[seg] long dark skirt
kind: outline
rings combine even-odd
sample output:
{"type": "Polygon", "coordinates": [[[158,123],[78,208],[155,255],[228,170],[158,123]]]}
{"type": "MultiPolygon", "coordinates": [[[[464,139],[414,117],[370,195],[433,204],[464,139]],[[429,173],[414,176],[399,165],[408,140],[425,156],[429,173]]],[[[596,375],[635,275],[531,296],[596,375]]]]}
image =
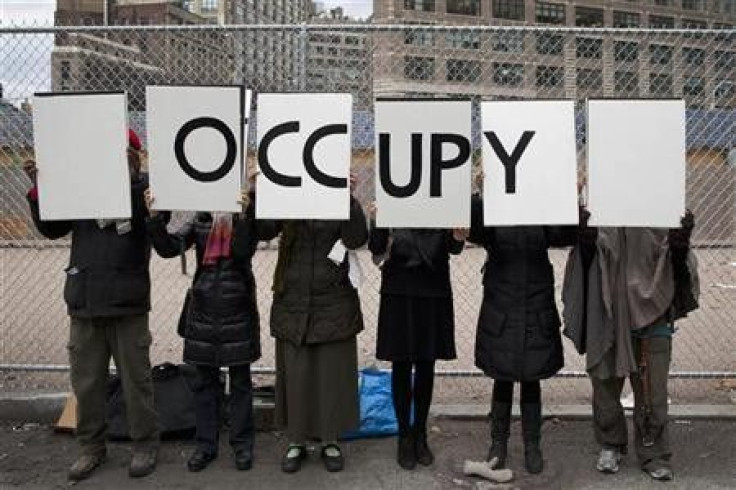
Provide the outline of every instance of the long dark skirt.
{"type": "Polygon", "coordinates": [[[359,405],[356,338],[341,341],[321,344],[296,346],[286,341],[276,340],[276,362],[277,366],[276,389],[276,424],[285,430],[290,442],[304,443],[307,439],[320,439],[324,441],[333,441],[338,439],[340,434],[358,428],[360,420],[359,405]]]}
{"type": "Polygon", "coordinates": [[[379,360],[394,361],[415,361],[448,360],[456,358],[454,335],[454,319],[452,298],[419,297],[387,294],[381,294],[379,314],[376,355],[379,360]]]}

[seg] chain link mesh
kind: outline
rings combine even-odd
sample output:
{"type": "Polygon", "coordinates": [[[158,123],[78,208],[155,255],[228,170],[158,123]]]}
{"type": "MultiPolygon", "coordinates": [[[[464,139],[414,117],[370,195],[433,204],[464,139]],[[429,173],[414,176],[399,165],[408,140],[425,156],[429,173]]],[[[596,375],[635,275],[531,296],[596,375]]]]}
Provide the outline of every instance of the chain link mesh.
{"type": "MultiPolygon", "coordinates": [[[[374,198],[373,99],[382,96],[467,96],[473,100],[474,166],[480,168],[480,101],[495,99],[570,99],[578,101],[577,132],[580,163],[585,161],[585,121],[582,102],[589,97],[653,98],[685,98],[687,102],[688,173],[687,200],[696,217],[695,251],[700,263],[702,308],[681,323],[673,345],[674,396],[678,402],[725,401],[718,381],[736,374],[736,202],[736,167],[733,161],[736,108],[734,31],[640,30],[430,26],[245,26],[233,27],[0,29],[0,79],[4,86],[0,117],[0,182],[3,191],[0,239],[2,344],[0,382],[4,389],[40,390],[66,388],[66,375],[52,373],[66,365],[67,318],[62,298],[63,271],[68,259],[68,240],[46,241],[33,229],[25,196],[30,185],[21,168],[22,160],[34,157],[30,97],[35,91],[128,91],[130,125],[145,138],[145,86],[151,84],[244,84],[258,92],[350,92],[354,97],[353,169],[360,181],[356,196],[365,204],[374,198]]],[[[482,294],[481,271],[485,251],[469,247],[452,261],[458,360],[437,365],[446,376],[439,383],[437,397],[444,402],[471,403],[488,397],[488,386],[473,366],[475,327],[482,294]]],[[[181,360],[182,340],[176,336],[176,325],[185,292],[192,278],[194,259],[189,254],[186,275],[179,260],[152,259],[153,281],[151,327],[154,338],[152,357],[155,363],[181,360]]],[[[256,365],[266,371],[274,366],[273,343],[268,334],[272,276],[277,252],[275,243],[262,244],[253,261],[263,332],[263,359],[256,365]]],[[[359,255],[368,277],[360,292],[367,330],[358,337],[361,366],[373,364],[380,275],[365,249],[359,255]]],[[[584,371],[583,360],[566,340],[566,366],[563,375],[549,382],[544,396],[553,402],[586,402],[590,394],[587,381],[570,376],[584,371]]],[[[567,251],[552,251],[559,293],[567,251]]],[[[251,124],[249,159],[254,157],[255,124],[251,124]]]]}

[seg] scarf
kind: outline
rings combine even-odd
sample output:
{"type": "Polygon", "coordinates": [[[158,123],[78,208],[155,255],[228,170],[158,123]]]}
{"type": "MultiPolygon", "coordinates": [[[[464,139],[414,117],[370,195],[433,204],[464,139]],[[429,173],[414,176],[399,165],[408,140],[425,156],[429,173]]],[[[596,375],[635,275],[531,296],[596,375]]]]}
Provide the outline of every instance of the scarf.
{"type": "Polygon", "coordinates": [[[230,258],[231,254],[231,244],[233,229],[232,213],[214,213],[212,219],[212,226],[208,235],[203,260],[203,265],[215,265],[220,258],[230,258]]]}

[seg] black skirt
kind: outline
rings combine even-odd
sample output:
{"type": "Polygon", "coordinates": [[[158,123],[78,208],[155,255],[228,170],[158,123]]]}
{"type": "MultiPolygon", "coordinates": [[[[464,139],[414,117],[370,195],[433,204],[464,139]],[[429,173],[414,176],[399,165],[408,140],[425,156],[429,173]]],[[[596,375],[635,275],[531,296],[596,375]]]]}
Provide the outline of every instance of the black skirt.
{"type": "Polygon", "coordinates": [[[381,294],[378,325],[376,357],[381,360],[390,361],[417,361],[448,360],[456,358],[454,335],[454,319],[452,297],[421,297],[391,294],[381,294]]]}

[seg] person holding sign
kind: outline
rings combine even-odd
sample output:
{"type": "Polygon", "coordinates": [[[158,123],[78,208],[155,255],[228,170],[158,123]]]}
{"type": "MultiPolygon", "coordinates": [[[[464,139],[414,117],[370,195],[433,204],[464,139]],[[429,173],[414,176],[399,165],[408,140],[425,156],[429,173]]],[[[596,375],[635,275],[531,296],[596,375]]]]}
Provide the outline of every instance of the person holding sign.
{"type": "MultiPolygon", "coordinates": [[[[254,195],[243,192],[242,212],[237,214],[198,212],[174,233],[168,233],[162,215],[152,210],[147,226],[153,242],[164,258],[174,258],[194,245],[197,265],[192,285],[187,294],[177,332],[184,338],[183,361],[196,366],[200,382],[195,392],[196,441],[197,447],[187,463],[189,471],[196,472],[204,470],[218,455],[221,404],[224,395],[220,383],[220,367],[228,367],[232,395],[230,415],[230,444],[233,448],[236,469],[248,470],[252,467],[254,435],[252,385],[250,365],[261,357],[259,318],[256,300],[256,285],[251,263],[258,241],[259,228],[255,216],[254,195]]],[[[154,199],[149,190],[146,196],[147,204],[150,210],[154,199]]]]}
{"type": "Polygon", "coordinates": [[[341,471],[345,461],[336,440],[344,432],[359,427],[359,413],[356,335],[364,328],[357,288],[351,283],[349,251],[365,245],[368,238],[366,218],[359,202],[351,195],[349,221],[304,220],[268,222],[272,225],[272,234],[263,238],[270,239],[280,234],[279,250],[273,285],[274,294],[270,320],[271,335],[276,338],[276,423],[285,429],[290,444],[282,461],[282,471],[289,473],[298,471],[307,455],[306,442],[309,437],[322,440],[322,459],[327,471],[341,471]]]}
{"type": "Polygon", "coordinates": [[[140,172],[142,146],[136,133],[129,129],[127,154],[131,181],[132,218],[128,219],[108,219],[61,221],[44,221],[40,219],[36,180],[37,170],[34,160],[27,161],[24,168],[34,184],[28,195],[32,218],[39,232],[49,239],[59,239],[71,233],[71,256],[66,272],[64,295],[71,321],[68,347],[72,388],[77,401],[76,437],[81,446],[81,454],[71,467],[68,476],[73,481],[85,480],[104,462],[106,455],[106,406],[110,357],[112,357],[122,381],[130,437],[135,443],[129,470],[130,477],[143,477],[153,472],[156,465],[159,442],[158,420],[154,405],[149,351],[152,339],[148,324],[148,313],[150,309],[150,285],[149,268],[151,244],[146,232],[145,218],[149,215],[144,202],[144,191],[148,186],[146,175],[140,172]]]}
{"type": "Polygon", "coordinates": [[[434,457],[427,443],[427,420],[432,398],[435,360],[440,359],[448,360],[456,358],[454,335],[454,312],[449,267],[449,256],[460,254],[464,245],[464,238],[459,231],[455,233],[441,229],[399,229],[377,228],[375,222],[376,207],[373,203],[370,208],[371,229],[368,247],[372,253],[374,262],[381,267],[382,275],[376,354],[377,359],[392,362],[392,394],[399,430],[397,461],[402,468],[409,470],[414,469],[417,463],[427,466],[433,463],[434,457]],[[412,403],[414,408],[413,426],[410,421],[412,403]]]}
{"type": "Polygon", "coordinates": [[[494,379],[491,414],[491,433],[492,441],[487,460],[498,459],[495,468],[504,468],[507,455],[507,444],[509,436],[514,382],[521,382],[521,409],[526,471],[535,474],[543,471],[543,460],[540,445],[542,420],[541,391],[540,380],[554,376],[563,366],[563,352],[559,328],[561,324],[555,303],[553,269],[548,256],[548,248],[573,245],[577,237],[577,227],[528,226],[502,227],[484,227],[483,204],[481,198],[474,195],[471,208],[471,225],[469,241],[485,247],[487,253],[483,277],[484,293],[478,321],[475,351],[475,364],[488,376],[494,379]]]}
{"type": "Polygon", "coordinates": [[[687,212],[679,229],[647,228],[586,228],[568,260],[563,291],[565,333],[574,343],[579,353],[586,355],[586,367],[593,386],[593,419],[596,440],[601,447],[596,466],[602,473],[616,473],[628,442],[626,419],[620,399],[625,380],[628,376],[634,395],[634,417],[635,447],[642,469],[655,480],[672,480],[673,473],[670,463],[672,453],[667,429],[668,413],[667,385],[675,320],[698,308],[698,283],[696,262],[690,251],[690,237],[694,224],[693,215],[687,212]]]}

